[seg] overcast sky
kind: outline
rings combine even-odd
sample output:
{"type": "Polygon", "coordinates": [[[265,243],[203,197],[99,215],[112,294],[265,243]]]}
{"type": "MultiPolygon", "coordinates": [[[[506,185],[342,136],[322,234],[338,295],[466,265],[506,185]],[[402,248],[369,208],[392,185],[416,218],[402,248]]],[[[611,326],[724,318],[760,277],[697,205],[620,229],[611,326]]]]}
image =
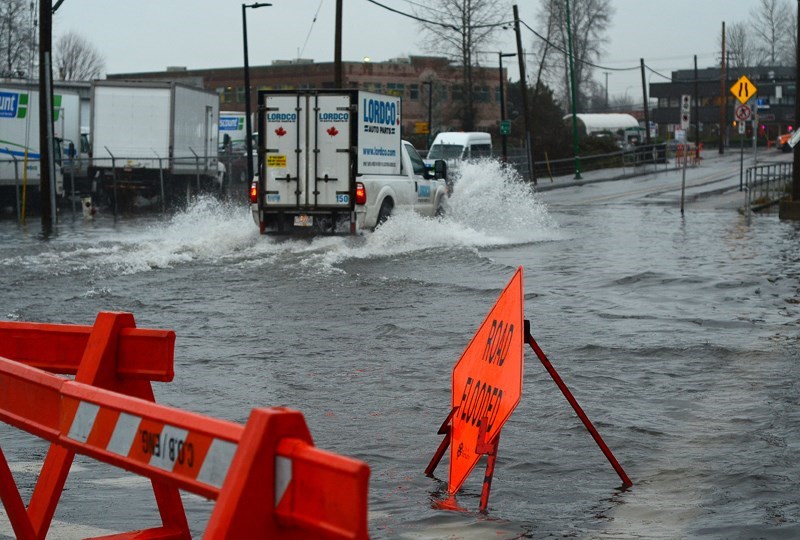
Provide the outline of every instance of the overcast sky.
{"type": "MultiPolygon", "coordinates": [[[[241,2],[225,0],[65,0],[56,14],[53,24],[54,41],[65,32],[75,31],[88,40],[105,56],[107,73],[162,71],[168,66],[184,66],[190,69],[241,66],[243,61],[242,20],[241,2]]],[[[612,0],[615,12],[604,51],[598,63],[606,69],[596,69],[595,79],[604,86],[607,70],[609,95],[641,96],[641,74],[639,70],[612,71],[623,68],[638,68],[640,57],[650,67],[666,75],[677,69],[692,69],[695,54],[700,68],[718,64],[718,45],[723,21],[730,24],[747,20],[758,0],[612,0]]],[[[247,10],[250,65],[266,65],[277,59],[310,58],[318,62],[333,61],[335,0],[272,0],[273,6],[247,10]]],[[[436,54],[425,48],[418,23],[362,0],[344,0],[343,60],[360,62],[365,56],[377,62],[413,54],[436,54]]],[[[518,0],[520,18],[536,29],[539,0],[518,0]]],[[[500,31],[498,42],[489,49],[516,52],[514,31],[500,31]]],[[[378,0],[400,11],[411,12],[414,0],[378,0]]],[[[523,47],[530,52],[537,38],[523,27],[523,47]]],[[[515,58],[504,59],[512,81],[519,78],[515,58]]],[[[487,56],[482,63],[497,66],[497,54],[487,56]]],[[[661,79],[647,71],[647,80],[653,82],[661,79]]],[[[514,19],[509,7],[508,20],[514,19]]]]}

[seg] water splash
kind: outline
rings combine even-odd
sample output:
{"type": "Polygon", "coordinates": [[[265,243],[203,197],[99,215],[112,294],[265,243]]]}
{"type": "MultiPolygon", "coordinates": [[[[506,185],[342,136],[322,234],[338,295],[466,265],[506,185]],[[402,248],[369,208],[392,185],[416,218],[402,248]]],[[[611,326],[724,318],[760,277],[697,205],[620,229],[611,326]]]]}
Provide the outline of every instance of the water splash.
{"type": "Polygon", "coordinates": [[[39,252],[19,255],[3,261],[3,265],[61,274],[91,271],[102,276],[135,274],[199,261],[260,267],[281,260],[307,269],[340,272],[338,265],[347,260],[390,257],[428,250],[459,249],[475,250],[486,247],[552,240],[558,237],[558,227],[530,188],[515,172],[492,160],[463,164],[452,195],[447,202],[447,215],[444,219],[425,218],[411,211],[397,211],[379,230],[364,233],[361,237],[320,237],[312,239],[281,239],[260,236],[247,207],[203,196],[184,210],[169,217],[140,218],[117,225],[97,223],[61,235],[56,241],[69,244],[54,250],[44,245],[39,252]]]}
{"type": "Polygon", "coordinates": [[[448,216],[452,223],[466,228],[476,233],[469,236],[478,241],[483,240],[493,244],[526,243],[553,239],[558,227],[548,212],[545,204],[536,197],[530,184],[524,181],[514,169],[507,167],[495,160],[486,159],[461,165],[452,196],[449,201],[448,216]]]}

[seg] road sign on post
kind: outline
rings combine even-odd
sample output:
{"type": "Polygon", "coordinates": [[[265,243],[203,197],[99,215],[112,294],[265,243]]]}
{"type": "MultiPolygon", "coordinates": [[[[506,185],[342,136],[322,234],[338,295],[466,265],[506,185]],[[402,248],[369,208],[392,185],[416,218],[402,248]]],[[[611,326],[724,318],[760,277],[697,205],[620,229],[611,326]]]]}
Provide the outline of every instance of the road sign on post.
{"type": "Polygon", "coordinates": [[[757,89],[747,77],[743,75],[730,89],[731,93],[738,99],[741,104],[746,104],[751,98],[755,96],[757,89]]]}
{"type": "Polygon", "coordinates": [[[690,123],[691,97],[690,95],[682,95],[681,100],[681,129],[685,131],[688,130],[690,123]]]}
{"type": "Polygon", "coordinates": [[[509,135],[511,132],[511,122],[507,120],[504,120],[500,122],[500,134],[503,135],[509,135]]]}
{"type": "Polygon", "coordinates": [[[751,119],[752,115],[752,109],[746,104],[740,104],[736,106],[735,113],[735,117],[737,121],[741,122],[746,121],[751,119]]]}
{"type": "Polygon", "coordinates": [[[482,455],[478,448],[480,442],[492,443],[520,400],[522,388],[523,354],[523,309],[522,268],[520,267],[501,295],[455,366],[452,377],[452,406],[458,409],[453,417],[449,487],[450,494],[457,492],[482,455]],[[480,441],[481,431],[485,437],[485,441],[480,441]]]}

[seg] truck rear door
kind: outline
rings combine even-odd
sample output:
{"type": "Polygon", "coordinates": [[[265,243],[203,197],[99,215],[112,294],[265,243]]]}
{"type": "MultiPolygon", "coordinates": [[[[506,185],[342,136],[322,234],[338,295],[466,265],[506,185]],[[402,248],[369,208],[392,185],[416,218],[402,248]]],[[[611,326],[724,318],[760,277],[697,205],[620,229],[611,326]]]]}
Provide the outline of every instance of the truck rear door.
{"type": "Polygon", "coordinates": [[[264,131],[265,210],[296,210],[302,213],[349,211],[352,207],[351,193],[350,114],[350,96],[331,94],[278,94],[265,96],[264,131]]]}

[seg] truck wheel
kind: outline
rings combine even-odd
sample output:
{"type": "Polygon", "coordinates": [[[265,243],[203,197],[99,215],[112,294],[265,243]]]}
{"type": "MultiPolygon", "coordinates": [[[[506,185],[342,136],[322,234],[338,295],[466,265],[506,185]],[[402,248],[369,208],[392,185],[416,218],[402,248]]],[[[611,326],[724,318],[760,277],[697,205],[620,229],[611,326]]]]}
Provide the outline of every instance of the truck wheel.
{"type": "Polygon", "coordinates": [[[435,212],[435,217],[440,218],[441,218],[445,217],[446,213],[446,211],[443,204],[439,204],[435,212]]]}
{"type": "Polygon", "coordinates": [[[391,200],[387,198],[383,202],[379,211],[377,220],[376,224],[376,228],[380,226],[388,219],[391,214],[393,207],[391,200]]]}

